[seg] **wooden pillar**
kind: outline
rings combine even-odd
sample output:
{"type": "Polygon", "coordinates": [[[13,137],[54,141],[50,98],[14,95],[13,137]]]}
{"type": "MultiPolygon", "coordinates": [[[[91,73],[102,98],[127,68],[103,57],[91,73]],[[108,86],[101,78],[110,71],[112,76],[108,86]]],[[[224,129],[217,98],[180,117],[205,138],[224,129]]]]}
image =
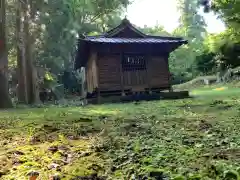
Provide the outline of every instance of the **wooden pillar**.
{"type": "Polygon", "coordinates": [[[147,82],[149,90],[149,94],[152,94],[151,87],[151,82],[150,84],[151,80],[150,74],[149,71],[150,73],[149,68],[149,62],[151,59],[151,55],[149,54],[147,54],[146,61],[146,70],[147,82]]]}
{"type": "Polygon", "coordinates": [[[125,96],[124,87],[124,76],[122,66],[123,57],[123,53],[121,50],[120,57],[120,67],[119,67],[121,79],[121,95],[124,96],[125,96]]]}
{"type": "Polygon", "coordinates": [[[96,71],[97,77],[98,87],[96,88],[97,92],[97,103],[100,104],[101,102],[101,97],[99,85],[100,85],[100,79],[99,64],[99,55],[97,52],[96,57],[96,61],[95,59],[97,67],[96,69],[97,73],[96,71]]]}
{"type": "Polygon", "coordinates": [[[97,104],[100,104],[101,102],[101,98],[100,89],[99,88],[95,89],[97,90],[97,104]]]}
{"type": "Polygon", "coordinates": [[[167,66],[168,72],[168,76],[169,88],[169,92],[173,92],[173,90],[171,82],[171,76],[169,66],[169,54],[170,56],[169,52],[166,56],[164,56],[167,66]]]}

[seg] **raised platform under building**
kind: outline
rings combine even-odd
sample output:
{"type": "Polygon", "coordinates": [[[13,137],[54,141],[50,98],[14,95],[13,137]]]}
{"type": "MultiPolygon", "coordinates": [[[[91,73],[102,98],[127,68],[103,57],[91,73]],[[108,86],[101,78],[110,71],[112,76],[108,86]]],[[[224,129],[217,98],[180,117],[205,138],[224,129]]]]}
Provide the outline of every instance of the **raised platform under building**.
{"type": "Polygon", "coordinates": [[[136,93],[130,94],[130,93],[123,96],[118,93],[112,94],[101,94],[100,98],[96,95],[91,97],[88,97],[88,104],[94,104],[113,103],[130,102],[141,101],[145,101],[160,100],[175,99],[179,99],[190,98],[189,92],[187,91],[178,91],[176,92],[170,92],[150,93],[152,94],[146,93],[136,93]]]}

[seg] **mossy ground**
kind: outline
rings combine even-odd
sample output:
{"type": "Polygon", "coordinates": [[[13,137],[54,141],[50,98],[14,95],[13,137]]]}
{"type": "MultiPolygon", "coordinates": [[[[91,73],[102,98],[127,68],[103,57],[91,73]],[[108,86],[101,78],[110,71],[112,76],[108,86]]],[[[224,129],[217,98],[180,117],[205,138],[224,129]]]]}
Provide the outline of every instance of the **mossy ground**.
{"type": "Polygon", "coordinates": [[[160,179],[185,179],[200,179],[207,180],[224,179],[226,175],[236,176],[240,166],[240,99],[237,93],[227,94],[215,96],[209,95],[205,97],[181,100],[141,102],[122,104],[91,105],[84,107],[54,107],[15,109],[0,112],[0,179],[6,180],[13,179],[27,179],[26,174],[33,169],[40,172],[41,180],[48,180],[50,175],[57,173],[61,175],[63,179],[70,179],[79,176],[86,176],[96,173],[109,179],[160,179]],[[55,168],[50,165],[57,165],[55,168]]]}

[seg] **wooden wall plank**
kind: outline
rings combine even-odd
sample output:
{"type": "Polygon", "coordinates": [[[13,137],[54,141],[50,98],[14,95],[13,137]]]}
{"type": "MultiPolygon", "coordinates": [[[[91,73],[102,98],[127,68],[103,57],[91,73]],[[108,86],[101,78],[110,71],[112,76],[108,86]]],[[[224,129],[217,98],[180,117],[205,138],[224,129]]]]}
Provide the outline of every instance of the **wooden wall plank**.
{"type": "Polygon", "coordinates": [[[170,86],[169,75],[169,69],[168,65],[167,60],[165,57],[157,56],[152,56],[149,60],[148,70],[149,72],[149,76],[151,87],[166,87],[170,86]]]}
{"type": "Polygon", "coordinates": [[[101,91],[110,91],[119,90],[124,91],[124,87],[126,89],[132,88],[134,89],[157,88],[165,88],[170,87],[170,77],[169,69],[166,57],[156,56],[151,57],[150,54],[147,60],[147,70],[125,71],[122,72],[121,59],[121,54],[114,54],[98,55],[92,52],[92,53],[88,62],[87,67],[86,75],[88,92],[93,92],[97,86],[101,91]]]}
{"type": "Polygon", "coordinates": [[[120,54],[116,54],[112,55],[106,54],[107,55],[103,55],[99,56],[99,66],[98,64],[99,72],[99,86],[100,90],[121,90],[121,75],[120,68],[119,68],[121,64],[120,61],[120,54]]]}

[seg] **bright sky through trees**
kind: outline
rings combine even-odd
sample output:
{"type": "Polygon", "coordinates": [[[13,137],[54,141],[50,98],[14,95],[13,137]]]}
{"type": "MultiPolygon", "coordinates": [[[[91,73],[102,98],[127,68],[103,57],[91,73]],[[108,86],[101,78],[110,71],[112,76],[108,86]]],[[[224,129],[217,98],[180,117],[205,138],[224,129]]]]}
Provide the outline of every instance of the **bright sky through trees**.
{"type": "MultiPolygon", "coordinates": [[[[178,19],[180,15],[177,9],[177,0],[136,0],[133,4],[128,7],[127,14],[128,19],[133,23],[137,25],[142,27],[145,25],[149,26],[153,26],[157,24],[163,25],[166,30],[170,32],[175,29],[178,25],[178,19]]],[[[203,15],[208,26],[207,30],[211,33],[217,33],[223,31],[225,28],[223,23],[212,13],[205,13],[201,12],[203,15]]]]}

